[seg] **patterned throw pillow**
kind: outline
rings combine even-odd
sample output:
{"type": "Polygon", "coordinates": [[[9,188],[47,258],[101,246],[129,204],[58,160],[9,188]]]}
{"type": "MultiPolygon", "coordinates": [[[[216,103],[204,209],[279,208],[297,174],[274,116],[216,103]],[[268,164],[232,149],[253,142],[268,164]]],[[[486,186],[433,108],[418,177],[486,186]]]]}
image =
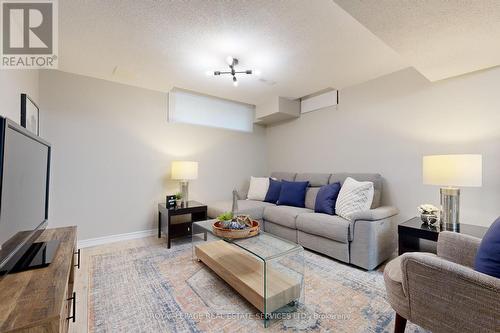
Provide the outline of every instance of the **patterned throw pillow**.
{"type": "Polygon", "coordinates": [[[349,177],[344,181],[336,202],[335,210],[336,214],[350,221],[353,214],[362,211],[369,210],[373,201],[374,191],[374,187],[372,182],[359,182],[349,177]]]}

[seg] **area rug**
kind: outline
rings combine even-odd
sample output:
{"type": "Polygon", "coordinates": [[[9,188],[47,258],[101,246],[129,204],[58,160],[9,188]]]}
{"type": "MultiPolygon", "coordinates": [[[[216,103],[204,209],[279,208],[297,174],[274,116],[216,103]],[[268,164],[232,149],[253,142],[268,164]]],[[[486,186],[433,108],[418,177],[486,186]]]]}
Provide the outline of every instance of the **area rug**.
{"type": "MultiPolygon", "coordinates": [[[[178,243],[168,250],[164,244],[133,248],[91,257],[89,289],[89,311],[88,326],[90,332],[294,332],[298,331],[313,332],[389,332],[393,330],[394,313],[386,300],[385,290],[382,273],[378,271],[367,272],[305,250],[305,302],[299,306],[298,311],[273,320],[269,328],[264,328],[261,316],[256,309],[202,263],[192,259],[191,243],[178,243]]],[[[425,331],[408,322],[407,332],[423,332],[425,331]]]]}

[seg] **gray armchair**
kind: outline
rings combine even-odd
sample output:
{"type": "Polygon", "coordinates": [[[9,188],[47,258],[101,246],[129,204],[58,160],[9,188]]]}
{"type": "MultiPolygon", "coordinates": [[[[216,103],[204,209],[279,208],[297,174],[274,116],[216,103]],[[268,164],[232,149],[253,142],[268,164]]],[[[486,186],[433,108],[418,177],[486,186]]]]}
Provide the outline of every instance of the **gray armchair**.
{"type": "Polygon", "coordinates": [[[500,279],[474,271],[472,267],[476,253],[480,243],[479,239],[469,236],[446,231],[439,234],[437,249],[437,255],[426,253],[406,253],[389,262],[384,271],[384,277],[389,303],[396,312],[395,332],[404,332],[407,320],[433,332],[500,332],[500,279]]]}

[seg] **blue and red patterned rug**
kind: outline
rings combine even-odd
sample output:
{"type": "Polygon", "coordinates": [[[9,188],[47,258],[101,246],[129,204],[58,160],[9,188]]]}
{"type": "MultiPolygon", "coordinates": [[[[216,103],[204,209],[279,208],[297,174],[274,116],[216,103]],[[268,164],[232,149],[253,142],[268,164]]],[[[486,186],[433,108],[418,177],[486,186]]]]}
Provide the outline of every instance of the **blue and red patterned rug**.
{"type": "MultiPolygon", "coordinates": [[[[202,263],[192,260],[191,243],[176,243],[170,250],[164,245],[155,245],[128,249],[108,254],[96,255],[91,258],[89,293],[89,332],[286,332],[392,332],[394,323],[394,313],[386,299],[383,277],[380,271],[367,272],[308,251],[305,252],[305,304],[299,307],[299,313],[275,320],[265,330],[258,311],[202,263]]],[[[426,332],[409,322],[406,332],[426,332]]]]}

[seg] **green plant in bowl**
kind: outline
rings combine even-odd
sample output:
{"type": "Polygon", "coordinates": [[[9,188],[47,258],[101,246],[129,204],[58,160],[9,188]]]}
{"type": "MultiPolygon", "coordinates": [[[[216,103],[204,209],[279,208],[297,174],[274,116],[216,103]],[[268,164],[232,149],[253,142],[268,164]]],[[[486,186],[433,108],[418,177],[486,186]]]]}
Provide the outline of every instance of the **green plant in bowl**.
{"type": "Polygon", "coordinates": [[[175,199],[177,200],[181,200],[182,198],[183,197],[181,192],[177,192],[175,195],[175,199]]]}
{"type": "Polygon", "coordinates": [[[225,212],[217,217],[217,219],[221,224],[223,228],[228,229],[245,229],[247,226],[243,219],[241,220],[234,216],[232,212],[225,212]]]}
{"type": "Polygon", "coordinates": [[[222,221],[231,221],[233,218],[233,214],[230,212],[224,212],[224,213],[219,215],[217,218],[217,220],[222,221]]]}
{"type": "Polygon", "coordinates": [[[218,222],[219,220],[223,228],[230,228],[231,223],[233,219],[233,215],[232,212],[224,212],[224,213],[219,215],[217,218],[218,222]]]}

